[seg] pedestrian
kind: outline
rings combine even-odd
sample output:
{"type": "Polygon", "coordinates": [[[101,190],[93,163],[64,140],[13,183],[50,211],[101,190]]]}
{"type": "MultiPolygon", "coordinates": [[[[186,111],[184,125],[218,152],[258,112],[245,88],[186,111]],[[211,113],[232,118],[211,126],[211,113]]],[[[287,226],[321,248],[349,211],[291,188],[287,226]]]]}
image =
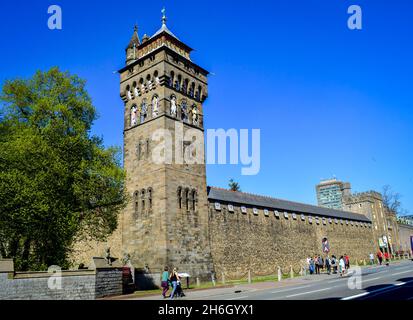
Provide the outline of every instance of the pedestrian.
{"type": "Polygon", "coordinates": [[[162,274],[161,282],[161,286],[163,290],[162,293],[163,298],[166,298],[166,293],[168,292],[169,288],[169,270],[168,266],[165,266],[164,270],[162,274]]]}
{"type": "Polygon", "coordinates": [[[340,276],[343,276],[346,270],[346,266],[344,257],[342,255],[339,260],[339,270],[340,276]]]}
{"type": "Polygon", "coordinates": [[[180,281],[180,279],[178,275],[177,270],[178,269],[174,268],[169,277],[169,279],[172,285],[172,291],[170,297],[170,299],[173,299],[176,291],[177,289],[178,281],[180,281]]]}
{"type": "Polygon", "coordinates": [[[345,264],[347,271],[350,267],[350,263],[349,258],[347,254],[344,255],[345,264]]]}
{"type": "Polygon", "coordinates": [[[335,256],[336,255],[332,255],[331,261],[331,265],[333,273],[333,274],[337,274],[337,260],[335,256]]]}
{"type": "Polygon", "coordinates": [[[310,261],[309,270],[311,275],[314,274],[315,268],[315,262],[313,258],[311,258],[310,261]]]}
{"type": "Polygon", "coordinates": [[[382,265],[383,255],[381,250],[379,250],[377,254],[378,259],[379,263],[379,265],[382,265]]]}
{"type": "Polygon", "coordinates": [[[320,271],[324,271],[324,260],[320,255],[319,257],[320,269],[323,269],[320,271]]]}
{"type": "Polygon", "coordinates": [[[375,263],[374,258],[374,254],[372,253],[369,254],[370,264],[373,265],[374,265],[374,261],[375,263]]]}
{"type": "Polygon", "coordinates": [[[318,256],[314,259],[316,260],[315,263],[316,270],[316,274],[320,274],[320,270],[321,266],[320,263],[321,265],[320,257],[318,256]]]}
{"type": "Polygon", "coordinates": [[[331,273],[331,261],[329,257],[327,256],[325,260],[325,265],[327,272],[328,275],[332,274],[331,273]]]}
{"type": "Polygon", "coordinates": [[[389,266],[389,253],[386,251],[384,255],[385,260],[386,262],[386,266],[389,266]]]}

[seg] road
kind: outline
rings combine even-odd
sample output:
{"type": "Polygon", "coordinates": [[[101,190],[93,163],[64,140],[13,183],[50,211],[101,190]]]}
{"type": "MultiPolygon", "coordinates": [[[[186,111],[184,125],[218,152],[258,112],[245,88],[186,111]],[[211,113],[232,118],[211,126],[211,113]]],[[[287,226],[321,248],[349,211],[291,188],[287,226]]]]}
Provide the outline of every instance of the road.
{"type": "Polygon", "coordinates": [[[204,297],[197,297],[197,299],[232,300],[373,300],[413,300],[413,262],[409,260],[387,266],[370,267],[361,269],[361,278],[354,275],[341,278],[337,275],[330,275],[312,276],[314,280],[308,280],[307,283],[301,283],[277,289],[271,288],[253,290],[238,293],[234,293],[204,297]],[[323,280],[317,280],[317,277],[323,277],[323,280]],[[357,282],[360,286],[356,287],[357,282]]]}
{"type": "MultiPolygon", "coordinates": [[[[179,300],[295,300],[413,300],[413,261],[408,260],[394,262],[388,266],[376,266],[359,268],[358,272],[360,276],[354,274],[342,277],[336,274],[329,275],[325,274],[308,276],[276,282],[265,282],[239,285],[229,288],[219,288],[187,292],[185,298],[179,298],[179,300]]],[[[134,300],[157,300],[161,299],[160,295],[156,296],[143,298],[130,297],[134,300]]]]}

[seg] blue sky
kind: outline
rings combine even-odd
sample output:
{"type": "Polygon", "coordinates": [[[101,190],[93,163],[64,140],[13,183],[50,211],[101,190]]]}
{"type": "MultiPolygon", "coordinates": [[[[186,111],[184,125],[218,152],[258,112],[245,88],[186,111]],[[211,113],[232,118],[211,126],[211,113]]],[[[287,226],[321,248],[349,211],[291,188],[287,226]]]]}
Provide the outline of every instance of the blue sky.
{"type": "Polygon", "coordinates": [[[404,0],[386,1],[343,0],[281,1],[139,1],[46,1],[40,0],[0,3],[0,32],[2,44],[0,52],[0,82],[13,77],[28,77],[39,69],[45,70],[56,65],[87,80],[87,88],[100,115],[93,128],[93,133],[103,136],[106,145],[122,145],[123,104],[119,97],[119,77],[112,72],[123,66],[125,47],[131,36],[134,24],[138,22],[140,37],[145,33],[152,35],[160,26],[161,8],[166,5],[169,28],[183,41],[196,50],[192,54],[193,61],[211,72],[209,80],[209,97],[204,107],[206,128],[261,129],[261,170],[257,176],[241,176],[241,167],[233,165],[208,165],[207,170],[208,185],[226,187],[231,177],[239,181],[244,191],[309,203],[316,203],[314,186],[320,179],[333,176],[352,183],[353,191],[380,190],[386,183],[401,194],[404,208],[413,214],[413,116],[411,111],[413,106],[413,63],[412,58],[413,2],[404,0]],[[47,28],[47,7],[53,4],[61,5],[63,13],[63,30],[51,31],[47,28]],[[354,3],[363,9],[363,31],[352,31],[347,28],[347,8],[354,3]]]}

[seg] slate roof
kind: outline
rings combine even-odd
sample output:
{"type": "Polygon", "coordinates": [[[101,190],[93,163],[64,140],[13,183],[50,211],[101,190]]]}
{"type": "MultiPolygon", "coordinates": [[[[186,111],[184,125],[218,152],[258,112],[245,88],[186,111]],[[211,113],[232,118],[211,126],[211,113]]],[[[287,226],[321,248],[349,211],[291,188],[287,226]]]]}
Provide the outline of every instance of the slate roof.
{"type": "Polygon", "coordinates": [[[305,214],[323,217],[344,219],[365,222],[372,222],[366,216],[356,213],[333,209],[295,202],[263,196],[240,192],[236,192],[224,189],[212,187],[208,187],[208,200],[221,201],[227,203],[244,205],[255,206],[259,208],[264,208],[274,210],[292,212],[299,214],[305,214]]]}

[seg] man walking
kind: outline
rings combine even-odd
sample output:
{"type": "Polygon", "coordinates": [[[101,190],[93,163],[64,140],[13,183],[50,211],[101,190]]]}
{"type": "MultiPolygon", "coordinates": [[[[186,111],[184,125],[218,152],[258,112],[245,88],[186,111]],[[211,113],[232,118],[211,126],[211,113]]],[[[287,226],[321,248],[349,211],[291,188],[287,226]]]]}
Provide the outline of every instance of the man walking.
{"type": "Polygon", "coordinates": [[[327,256],[325,260],[325,265],[327,272],[328,275],[332,274],[331,273],[331,262],[329,257],[327,256]]]}

